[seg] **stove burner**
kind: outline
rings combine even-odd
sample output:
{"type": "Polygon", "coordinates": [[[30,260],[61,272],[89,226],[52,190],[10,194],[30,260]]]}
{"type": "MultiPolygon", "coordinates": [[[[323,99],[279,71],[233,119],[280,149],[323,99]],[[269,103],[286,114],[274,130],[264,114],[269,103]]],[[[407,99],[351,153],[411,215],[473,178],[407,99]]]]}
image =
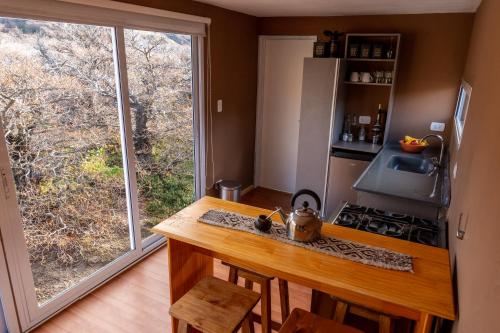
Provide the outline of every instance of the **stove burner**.
{"type": "Polygon", "coordinates": [[[408,215],[404,214],[386,211],[381,210],[377,209],[370,209],[375,215],[389,217],[396,219],[408,219],[408,215]]]}
{"type": "Polygon", "coordinates": [[[341,212],[335,222],[335,224],[346,226],[348,226],[359,223],[361,221],[362,217],[360,215],[348,212],[341,212]]]}
{"type": "Polygon", "coordinates": [[[345,210],[348,211],[352,211],[361,213],[365,213],[367,209],[367,208],[362,206],[351,204],[352,203],[348,203],[344,206],[343,211],[345,210]]]}
{"type": "Polygon", "coordinates": [[[419,218],[415,217],[414,220],[413,224],[420,227],[432,228],[433,229],[438,229],[439,227],[436,222],[437,221],[426,220],[428,219],[419,218]]]}
{"type": "Polygon", "coordinates": [[[439,245],[435,231],[426,229],[417,229],[416,232],[416,236],[415,238],[416,242],[427,245],[437,246],[439,245]]]}
{"type": "Polygon", "coordinates": [[[400,224],[382,220],[376,218],[372,218],[367,222],[366,228],[368,231],[384,235],[395,237],[399,237],[403,235],[404,231],[404,226],[400,224]]]}
{"type": "Polygon", "coordinates": [[[446,236],[445,238],[446,227],[440,222],[419,218],[404,214],[380,210],[346,203],[336,217],[333,223],[337,225],[401,239],[432,246],[446,247],[446,236]]]}

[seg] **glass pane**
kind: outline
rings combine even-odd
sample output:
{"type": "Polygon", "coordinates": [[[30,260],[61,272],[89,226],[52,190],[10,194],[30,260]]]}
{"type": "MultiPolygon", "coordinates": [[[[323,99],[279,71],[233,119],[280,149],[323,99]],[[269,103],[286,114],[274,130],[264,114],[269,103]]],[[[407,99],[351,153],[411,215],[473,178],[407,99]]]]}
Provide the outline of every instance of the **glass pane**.
{"type": "Polygon", "coordinates": [[[0,18],[0,108],[17,194],[36,290],[39,304],[49,300],[59,293],[71,287],[131,250],[118,111],[113,59],[112,28],[16,19],[0,18]]]}
{"type": "Polygon", "coordinates": [[[164,219],[193,202],[194,198],[194,149],[193,126],[192,90],[191,37],[185,35],[125,29],[125,38],[130,99],[139,196],[140,219],[143,239],[151,235],[150,229],[164,219]]]}

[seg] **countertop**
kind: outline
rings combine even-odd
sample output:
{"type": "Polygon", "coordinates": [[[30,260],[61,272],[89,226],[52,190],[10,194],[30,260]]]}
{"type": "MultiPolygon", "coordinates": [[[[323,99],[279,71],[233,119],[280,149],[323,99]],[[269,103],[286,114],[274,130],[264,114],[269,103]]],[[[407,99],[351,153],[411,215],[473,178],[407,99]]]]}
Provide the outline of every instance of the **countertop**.
{"type": "Polygon", "coordinates": [[[389,144],[383,148],[356,182],[353,187],[355,190],[413,200],[433,206],[438,207],[442,207],[446,205],[446,190],[443,192],[443,181],[447,168],[446,158],[443,158],[444,167],[434,176],[409,172],[394,170],[387,167],[388,163],[392,156],[401,156],[431,158],[439,156],[439,150],[429,148],[420,154],[412,154],[404,152],[400,149],[399,145],[389,144]],[[435,196],[430,195],[435,188],[435,196]]]}
{"type": "Polygon", "coordinates": [[[382,149],[382,145],[365,142],[356,141],[352,142],[336,141],[332,146],[333,149],[338,148],[336,149],[348,150],[358,152],[376,154],[382,149]]]}

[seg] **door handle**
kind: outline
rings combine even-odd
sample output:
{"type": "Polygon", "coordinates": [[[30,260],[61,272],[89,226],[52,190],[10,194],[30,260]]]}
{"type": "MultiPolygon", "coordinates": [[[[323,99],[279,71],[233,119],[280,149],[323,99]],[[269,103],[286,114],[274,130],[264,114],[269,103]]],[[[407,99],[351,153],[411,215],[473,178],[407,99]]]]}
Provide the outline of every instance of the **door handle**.
{"type": "Polygon", "coordinates": [[[462,230],[462,225],[463,213],[460,213],[459,219],[456,236],[458,240],[463,240],[467,229],[468,219],[468,217],[466,220],[463,228],[462,230]]]}

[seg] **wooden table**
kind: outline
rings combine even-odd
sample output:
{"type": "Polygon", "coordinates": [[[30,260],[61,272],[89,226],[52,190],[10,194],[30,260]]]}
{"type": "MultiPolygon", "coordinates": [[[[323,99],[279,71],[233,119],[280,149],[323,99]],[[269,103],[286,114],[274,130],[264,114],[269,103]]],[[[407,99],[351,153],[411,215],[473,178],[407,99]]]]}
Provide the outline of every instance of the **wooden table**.
{"type": "MultiPolygon", "coordinates": [[[[210,209],[222,209],[250,216],[270,213],[267,210],[209,197],[205,197],[153,228],[153,231],[168,238],[168,246],[170,278],[170,299],[173,304],[203,277],[213,275],[213,259],[216,258],[235,265],[270,276],[274,276],[333,295],[350,302],[368,307],[384,313],[416,320],[414,333],[429,333],[433,316],[454,320],[455,316],[448,250],[418,244],[324,223],[322,233],[365,244],[389,249],[414,256],[414,273],[388,270],[334,257],[248,233],[204,224],[196,221],[200,216],[210,209]]],[[[175,324],[172,332],[176,331],[175,324]]]]}

